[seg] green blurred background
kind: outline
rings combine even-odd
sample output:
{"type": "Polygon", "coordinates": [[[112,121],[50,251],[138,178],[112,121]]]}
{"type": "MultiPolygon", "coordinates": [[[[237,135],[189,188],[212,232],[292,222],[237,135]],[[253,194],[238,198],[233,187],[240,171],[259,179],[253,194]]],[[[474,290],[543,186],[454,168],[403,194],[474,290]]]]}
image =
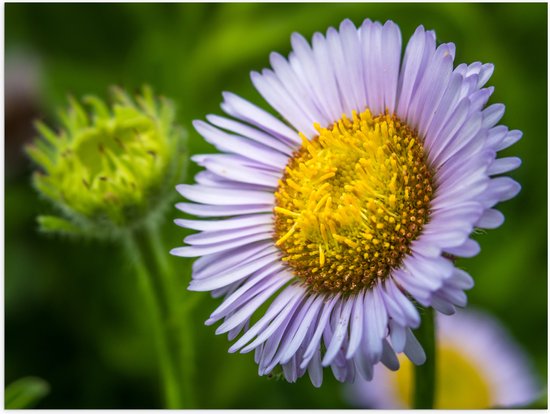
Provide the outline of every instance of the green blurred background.
{"type": "MultiPolygon", "coordinates": [[[[436,31],[439,42],[453,41],[457,46],[456,63],[478,61],[495,63],[496,70],[490,82],[496,88],[490,102],[503,102],[508,107],[502,123],[524,132],[523,140],[502,155],[519,155],[524,162],[520,169],[510,174],[524,186],[520,196],[499,206],[508,219],[500,229],[476,235],[483,248],[477,258],[458,262],[477,280],[469,294],[470,304],[486,309],[502,321],[529,355],[544,385],[547,375],[547,4],[316,4],[57,4],[5,4],[5,384],[27,375],[42,377],[51,385],[51,393],[37,405],[41,408],[159,408],[162,403],[153,344],[134,276],[112,246],[93,242],[78,243],[37,233],[35,216],[52,210],[29,186],[32,167],[21,149],[34,135],[32,119],[41,118],[52,125],[57,106],[65,106],[67,94],[78,96],[90,93],[106,98],[108,85],[117,84],[133,91],[145,82],[177,103],[179,122],[189,130],[191,153],[214,151],[191,127],[191,120],[220,111],[221,92],[228,89],[266,107],[249,81],[249,72],[267,67],[271,50],[289,54],[291,33],[297,31],[309,38],[316,31],[323,31],[348,17],[358,24],[365,18],[383,21],[391,19],[401,27],[404,44],[419,23],[436,31]]],[[[252,355],[227,354],[228,338],[214,335],[215,328],[203,324],[218,302],[205,293],[195,293],[202,298],[193,315],[197,350],[196,397],[201,408],[351,408],[343,398],[342,389],[327,369],[322,389],[313,389],[307,376],[294,384],[258,376],[252,355]]],[[[179,246],[184,232],[170,222],[181,214],[173,208],[163,229],[169,247],[179,246]]],[[[184,259],[170,257],[181,269],[185,272],[184,259]]],[[[192,164],[188,180],[199,169],[192,164]]]]}

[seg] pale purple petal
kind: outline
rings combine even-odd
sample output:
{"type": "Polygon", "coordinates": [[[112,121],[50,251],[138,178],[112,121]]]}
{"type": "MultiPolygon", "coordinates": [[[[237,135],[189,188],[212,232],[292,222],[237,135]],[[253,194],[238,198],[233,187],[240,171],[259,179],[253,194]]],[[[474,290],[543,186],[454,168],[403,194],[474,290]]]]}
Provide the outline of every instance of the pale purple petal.
{"type": "Polygon", "coordinates": [[[300,293],[300,291],[295,285],[289,285],[284,291],[279,294],[271,304],[265,314],[236,342],[232,346],[229,350],[229,352],[235,352],[243,347],[249,342],[273,320],[290,301],[300,293]]]}
{"type": "Polygon", "coordinates": [[[216,334],[221,334],[227,332],[236,327],[245,321],[249,320],[253,313],[264,303],[269,299],[272,294],[280,288],[282,283],[277,283],[272,285],[260,294],[254,297],[243,306],[228,315],[225,319],[223,324],[216,329],[216,334]]]}
{"type": "Polygon", "coordinates": [[[215,272],[221,269],[226,268],[225,263],[218,263],[227,261],[228,265],[232,266],[242,260],[247,258],[272,246],[272,243],[268,241],[262,241],[260,242],[252,243],[244,247],[215,254],[202,256],[195,261],[192,266],[194,277],[201,274],[211,274],[209,270],[211,266],[223,265],[218,269],[214,269],[215,272]]]}
{"type": "Polygon", "coordinates": [[[453,315],[456,311],[456,310],[452,303],[436,294],[435,293],[432,297],[431,302],[431,306],[436,310],[441,313],[445,315],[453,315]]]}
{"type": "Polygon", "coordinates": [[[232,240],[228,242],[224,242],[203,246],[187,246],[175,248],[170,251],[171,254],[183,257],[197,257],[229,250],[231,249],[248,245],[258,241],[266,240],[271,238],[270,234],[259,233],[257,234],[232,240]]]}
{"type": "Polygon", "coordinates": [[[508,177],[498,177],[491,180],[485,194],[485,197],[488,202],[489,206],[491,206],[498,202],[509,200],[517,195],[521,189],[520,184],[508,177]]]}
{"type": "Polygon", "coordinates": [[[179,193],[188,199],[195,202],[216,205],[229,205],[258,204],[265,204],[274,205],[274,197],[273,193],[258,191],[232,190],[223,189],[198,185],[179,184],[176,188],[179,193]]]}
{"type": "Polygon", "coordinates": [[[364,306],[363,307],[364,299],[364,292],[359,292],[354,299],[354,305],[350,323],[350,327],[349,344],[346,355],[346,359],[350,359],[356,351],[361,342],[361,338],[363,334],[363,330],[364,306]]]}
{"type": "Polygon", "coordinates": [[[340,100],[335,75],[333,70],[332,59],[329,53],[329,49],[326,39],[319,33],[315,33],[312,40],[312,46],[314,58],[317,66],[321,84],[323,85],[324,98],[329,104],[331,119],[337,119],[341,117],[345,110],[340,100]]]}
{"type": "Polygon", "coordinates": [[[206,326],[214,323],[245,303],[255,296],[276,284],[280,284],[280,286],[291,279],[291,275],[287,273],[279,272],[269,267],[266,271],[259,272],[253,275],[240,287],[231,294],[227,296],[219,307],[212,313],[207,321],[206,326]]]}
{"type": "Polygon", "coordinates": [[[209,171],[225,180],[229,180],[262,186],[271,191],[275,190],[278,186],[278,182],[281,177],[281,173],[273,173],[266,171],[259,171],[253,168],[248,168],[241,165],[232,165],[217,159],[208,159],[201,165],[209,171]]]}
{"type": "Polygon", "coordinates": [[[502,140],[495,144],[496,146],[496,150],[499,151],[509,147],[510,146],[514,144],[521,139],[523,134],[521,131],[517,130],[512,130],[514,131],[509,131],[502,139],[502,140]]]}
{"type": "Polygon", "coordinates": [[[260,257],[245,264],[237,270],[232,270],[228,272],[219,274],[208,278],[198,279],[194,279],[191,281],[188,289],[196,291],[207,291],[225,286],[230,283],[232,283],[245,277],[267,265],[276,261],[277,257],[272,254],[266,254],[266,256],[260,257]]]}
{"type": "Polygon", "coordinates": [[[354,108],[359,112],[367,106],[363,68],[362,55],[356,51],[360,50],[360,39],[359,34],[355,26],[349,19],[345,19],[340,26],[340,38],[346,61],[347,72],[352,86],[353,84],[353,94],[355,103],[354,108]]]}
{"type": "Polygon", "coordinates": [[[410,329],[406,329],[406,342],[405,346],[404,351],[408,358],[416,365],[422,365],[426,359],[426,355],[422,347],[410,329]]]}
{"type": "Polygon", "coordinates": [[[270,224],[273,222],[273,215],[269,214],[257,214],[255,215],[244,215],[240,217],[223,220],[196,220],[178,219],[174,220],[175,224],[179,225],[179,226],[195,230],[203,231],[226,230],[242,228],[259,225],[270,224]]]}
{"type": "Polygon", "coordinates": [[[234,205],[206,205],[180,202],[176,204],[176,208],[183,212],[200,217],[222,217],[242,215],[246,215],[256,213],[263,213],[272,212],[273,208],[273,204],[256,204],[234,205]]]}
{"type": "Polygon", "coordinates": [[[287,156],[254,141],[235,135],[227,133],[203,121],[194,121],[193,125],[197,131],[204,137],[206,141],[217,147],[219,150],[240,155],[273,167],[283,169],[288,161],[287,156]]]}
{"type": "Polygon", "coordinates": [[[505,158],[496,159],[493,163],[489,168],[487,172],[489,175],[493,175],[505,173],[513,170],[518,168],[521,164],[521,160],[517,157],[507,157],[505,158]]]}
{"type": "Polygon", "coordinates": [[[497,228],[502,225],[505,219],[504,215],[499,211],[495,209],[486,209],[483,214],[476,224],[477,227],[491,229],[497,228]]]}
{"type": "Polygon", "coordinates": [[[317,135],[313,125],[315,120],[303,111],[302,107],[289,96],[282,83],[272,71],[264,69],[261,74],[254,72],[251,73],[251,80],[256,88],[267,102],[275,109],[293,126],[299,131],[311,137],[317,135]]]}
{"type": "Polygon", "coordinates": [[[297,329],[289,342],[281,357],[281,362],[286,362],[290,356],[296,353],[298,349],[302,344],[309,330],[312,328],[312,324],[321,309],[323,298],[322,296],[314,297],[314,301],[310,306],[306,308],[305,315],[300,314],[297,318],[297,329]]]}
{"type": "Polygon", "coordinates": [[[209,245],[226,241],[229,241],[247,236],[263,233],[268,234],[272,234],[273,230],[273,226],[270,224],[266,224],[262,225],[258,225],[240,228],[215,231],[205,231],[187,236],[184,240],[185,243],[195,246],[202,246],[209,245]]]}
{"type": "Polygon", "coordinates": [[[321,364],[321,354],[319,348],[314,354],[312,359],[307,368],[309,376],[314,387],[318,388],[321,386],[323,379],[323,368],[321,364]]]}
{"type": "MultiPolygon", "coordinates": [[[[353,82],[355,74],[358,68],[352,65],[347,62],[349,54],[345,54],[345,45],[343,45],[341,39],[342,35],[337,32],[337,30],[332,27],[328,29],[326,37],[331,56],[330,63],[333,67],[335,78],[338,84],[339,95],[342,103],[343,112],[350,118],[353,111],[363,107],[357,103],[356,96],[357,83],[353,82]]],[[[352,35],[358,40],[356,28],[353,27],[352,35]]],[[[356,80],[360,78],[358,76],[356,80]]]]}
{"type": "Polygon", "coordinates": [[[391,319],[389,323],[390,331],[390,336],[392,344],[393,349],[398,353],[403,352],[406,342],[407,335],[406,328],[392,320],[391,319]]]}
{"type": "Polygon", "coordinates": [[[382,354],[381,361],[387,368],[393,371],[398,370],[400,366],[399,361],[393,349],[385,338],[383,341],[383,350],[382,354]]]}
{"type": "MultiPolygon", "coordinates": [[[[261,333],[249,344],[240,350],[241,353],[246,353],[268,340],[276,330],[284,331],[292,319],[295,310],[303,296],[304,293],[302,289],[296,289],[296,292],[282,310],[276,316],[267,327],[265,327],[261,333]]],[[[279,363],[278,359],[275,363],[279,363]]],[[[271,372],[271,369],[267,370],[271,372]]]]}
{"type": "Polygon", "coordinates": [[[504,114],[505,108],[504,104],[493,104],[487,108],[482,112],[483,116],[483,128],[490,128],[497,124],[504,114]]]}
{"type": "Polygon", "coordinates": [[[338,302],[339,296],[335,296],[328,301],[324,303],[323,309],[319,319],[317,323],[317,328],[313,335],[309,345],[304,354],[304,359],[302,363],[302,367],[306,367],[313,356],[315,352],[318,348],[325,327],[329,321],[332,311],[334,307],[338,302]]]}
{"type": "Polygon", "coordinates": [[[294,356],[288,363],[282,364],[283,371],[285,378],[287,382],[292,383],[296,382],[298,376],[298,372],[295,359],[294,356]]]}
{"type": "Polygon", "coordinates": [[[213,276],[223,271],[227,271],[256,258],[271,254],[278,257],[278,250],[274,247],[272,242],[265,241],[251,244],[244,247],[239,247],[235,249],[201,257],[193,263],[193,279],[200,279],[213,276]]]}
{"type": "Polygon", "coordinates": [[[435,34],[431,31],[426,32],[422,26],[419,26],[410,40],[406,48],[401,69],[399,84],[397,114],[402,119],[408,119],[408,113],[411,101],[416,92],[425,68],[432,55],[435,51],[435,34]]]}
{"type": "Polygon", "coordinates": [[[377,22],[372,23],[368,18],[361,27],[361,37],[364,73],[366,89],[367,101],[368,107],[375,116],[384,112],[384,99],[383,82],[381,70],[382,62],[382,46],[381,42],[382,38],[382,25],[377,22]]]}
{"type": "Polygon", "coordinates": [[[304,37],[297,33],[293,33],[291,37],[291,42],[295,58],[291,62],[296,71],[297,64],[301,67],[302,82],[308,84],[313,95],[314,100],[320,111],[325,115],[325,119],[330,120],[338,119],[341,115],[333,103],[328,101],[322,81],[321,75],[317,69],[314,54],[304,37]]]}
{"type": "Polygon", "coordinates": [[[453,276],[446,281],[446,285],[465,290],[471,289],[474,285],[474,281],[468,273],[461,269],[456,268],[453,274],[453,276]]]}
{"type": "Polygon", "coordinates": [[[300,145],[301,141],[296,131],[293,130],[275,117],[246,100],[232,93],[223,92],[224,101],[222,107],[226,113],[254,125],[267,132],[286,141],[288,144],[300,145]]]}
{"type": "Polygon", "coordinates": [[[266,146],[276,150],[288,156],[291,156],[294,148],[294,146],[290,145],[285,141],[278,139],[270,134],[262,131],[251,126],[231,119],[215,115],[207,115],[207,120],[212,124],[216,126],[236,133],[237,134],[255,141],[266,146]]]}
{"type": "Polygon", "coordinates": [[[474,240],[470,239],[466,239],[466,241],[462,245],[445,249],[446,252],[454,256],[461,257],[466,257],[468,258],[476,256],[480,251],[480,245],[474,240]]]}
{"type": "Polygon", "coordinates": [[[345,305],[341,309],[336,327],[329,345],[323,359],[323,366],[330,365],[338,352],[340,352],[340,348],[347,334],[348,326],[349,321],[353,307],[354,301],[349,299],[345,303],[345,305]]]}
{"type": "Polygon", "coordinates": [[[392,114],[395,110],[397,95],[397,91],[400,68],[400,61],[402,44],[401,33],[398,26],[390,20],[383,25],[381,42],[382,46],[382,53],[381,60],[384,76],[384,110],[388,110],[392,114]]]}
{"type": "Polygon", "coordinates": [[[427,130],[428,126],[447,87],[452,71],[452,67],[453,59],[450,52],[449,44],[445,44],[438,47],[431,60],[419,84],[418,89],[411,101],[408,118],[410,120],[416,120],[412,125],[417,128],[422,137],[427,130]]]}

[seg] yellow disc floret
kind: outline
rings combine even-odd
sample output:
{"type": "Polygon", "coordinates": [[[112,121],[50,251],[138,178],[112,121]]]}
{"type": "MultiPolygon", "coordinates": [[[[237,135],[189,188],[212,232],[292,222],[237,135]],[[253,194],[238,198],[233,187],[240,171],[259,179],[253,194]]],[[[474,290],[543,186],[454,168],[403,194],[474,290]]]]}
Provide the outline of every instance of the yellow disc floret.
{"type": "Polygon", "coordinates": [[[317,292],[348,293],[357,291],[387,277],[391,269],[399,266],[404,255],[408,253],[410,244],[419,234],[429,215],[429,206],[433,192],[432,172],[427,163],[421,141],[411,129],[396,117],[388,114],[373,117],[368,109],[360,114],[354,112],[351,120],[345,116],[329,128],[315,127],[319,135],[310,141],[302,135],[303,144],[294,154],[287,165],[276,192],[275,223],[275,241],[283,254],[283,258],[310,289],[317,292]]]}

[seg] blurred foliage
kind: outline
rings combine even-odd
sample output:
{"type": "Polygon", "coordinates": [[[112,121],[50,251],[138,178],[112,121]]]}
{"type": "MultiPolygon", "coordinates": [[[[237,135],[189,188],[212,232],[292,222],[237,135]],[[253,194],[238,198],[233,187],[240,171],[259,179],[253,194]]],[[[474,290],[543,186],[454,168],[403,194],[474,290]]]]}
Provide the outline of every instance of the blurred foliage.
{"type": "MultiPolygon", "coordinates": [[[[249,72],[267,67],[271,50],[287,55],[290,50],[290,34],[295,30],[307,37],[349,17],[358,25],[365,17],[381,21],[391,19],[401,26],[404,44],[419,23],[436,31],[439,41],[457,44],[456,63],[478,61],[495,63],[496,70],[489,83],[496,88],[490,102],[504,102],[508,107],[502,123],[524,132],[524,138],[502,155],[520,155],[524,165],[511,175],[524,186],[519,196],[500,206],[507,220],[500,229],[477,235],[483,251],[475,258],[457,263],[473,275],[477,284],[469,294],[470,302],[489,311],[499,318],[527,351],[544,385],[547,375],[547,4],[419,4],[401,3],[379,4],[20,4],[5,4],[6,100],[5,263],[5,384],[30,374],[46,379],[53,391],[37,405],[42,408],[148,408],[161,406],[153,343],[133,275],[112,246],[93,242],[78,243],[37,233],[36,215],[50,213],[52,208],[35,194],[30,184],[31,167],[21,147],[32,138],[31,120],[35,115],[52,125],[54,108],[64,104],[69,93],[77,97],[90,93],[106,98],[109,85],[116,84],[135,92],[144,82],[176,102],[179,122],[190,131],[190,153],[214,151],[191,127],[191,120],[220,112],[221,91],[230,90],[267,108],[249,80],[249,72]],[[24,75],[37,77],[35,94],[20,90],[24,75]],[[36,73],[29,71],[28,65],[35,65],[36,73]]],[[[340,386],[327,369],[322,389],[313,389],[307,376],[294,384],[258,376],[252,355],[227,354],[228,340],[203,324],[218,302],[204,293],[195,293],[202,298],[193,315],[197,347],[197,402],[204,408],[348,408],[340,386]]],[[[162,229],[170,247],[180,246],[184,232],[169,222],[180,214],[174,208],[162,229]]],[[[182,278],[190,263],[170,256],[180,266],[182,278]]],[[[199,169],[193,164],[188,180],[199,169]]]]}
{"type": "Polygon", "coordinates": [[[19,409],[32,408],[44,397],[49,393],[49,385],[42,379],[34,377],[24,377],[12,383],[6,388],[5,395],[5,409],[19,409]]]}

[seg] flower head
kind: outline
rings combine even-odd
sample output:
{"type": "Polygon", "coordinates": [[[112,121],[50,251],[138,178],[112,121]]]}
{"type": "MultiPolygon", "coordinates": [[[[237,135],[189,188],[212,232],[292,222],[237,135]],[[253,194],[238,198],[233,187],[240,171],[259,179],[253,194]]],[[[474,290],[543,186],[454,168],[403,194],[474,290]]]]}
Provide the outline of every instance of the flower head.
{"type": "Polygon", "coordinates": [[[183,169],[183,131],[174,125],[175,115],[172,104],[165,99],[157,100],[147,86],[141,95],[134,100],[117,87],[112,90],[114,101],[112,109],[96,97],[85,97],[86,108],[72,98],[68,111],[60,113],[64,128],[57,134],[42,123],[36,123],[42,137],[26,149],[28,153],[41,169],[32,177],[35,187],[61,210],[65,217],[41,216],[39,220],[44,230],[104,235],[141,225],[159,214],[171,197],[173,185],[182,179],[183,169]]]}
{"type": "MultiPolygon", "coordinates": [[[[459,311],[452,317],[438,315],[437,321],[439,346],[436,356],[437,381],[436,388],[435,408],[444,409],[467,409],[504,408],[527,404],[533,401],[540,391],[531,366],[523,351],[497,321],[487,314],[477,311],[459,311]]],[[[374,380],[369,382],[359,380],[346,388],[347,397],[354,405],[384,409],[397,409],[410,408],[411,382],[412,378],[410,362],[400,356],[401,368],[398,372],[392,373],[376,365],[374,380]]]]}
{"type": "Polygon", "coordinates": [[[358,30],[348,19],[337,30],[330,28],[325,35],[315,33],[311,45],[299,34],[292,35],[292,51],[287,59],[274,52],[270,57],[272,68],[251,75],[255,88],[283,118],[284,122],[234,94],[225,93],[222,108],[229,117],[211,115],[193,125],[202,136],[224,153],[194,156],[193,160],[206,169],[196,175],[197,185],[178,185],[178,191],[193,203],[178,203],[180,211],[212,220],[175,220],[181,226],[200,231],[184,239],[188,246],[173,249],[175,255],[196,258],[190,290],[208,291],[224,300],[207,321],[208,325],[224,320],[215,333],[228,333],[231,340],[242,334],[229,351],[254,352],[262,376],[281,366],[286,379],[292,382],[308,371],[314,386],[322,383],[323,367],[330,366],[337,380],[350,381],[358,374],[369,380],[378,361],[395,370],[400,366],[396,353],[404,352],[414,363],[423,363],[425,354],[411,331],[421,323],[415,303],[449,314],[467,303],[464,290],[473,287],[472,277],[454,265],[453,257],[473,257],[481,248],[470,236],[474,228],[497,228],[503,221],[503,215],[491,207],[518,194],[519,184],[507,177],[491,177],[516,168],[521,162],[516,158],[496,158],[496,152],[513,144],[522,134],[497,124],[504,112],[503,104],[485,107],[494,88],[483,88],[493,71],[492,64],[453,65],[455,47],[451,42],[436,47],[435,33],[420,26],[412,36],[401,60],[401,33],[391,20],[383,24],[366,20],[358,30]],[[266,310],[254,315],[262,305],[266,310]]]}

